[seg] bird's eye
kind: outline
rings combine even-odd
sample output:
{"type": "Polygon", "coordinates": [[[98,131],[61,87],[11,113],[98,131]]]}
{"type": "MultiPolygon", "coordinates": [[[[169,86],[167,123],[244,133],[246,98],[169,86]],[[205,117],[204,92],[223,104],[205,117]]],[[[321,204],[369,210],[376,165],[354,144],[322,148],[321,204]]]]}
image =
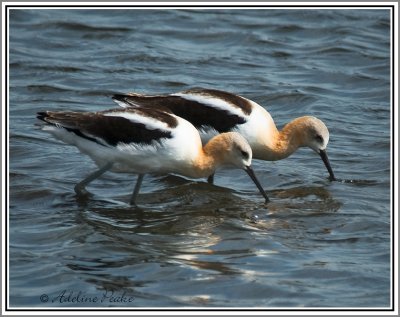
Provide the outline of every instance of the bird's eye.
{"type": "Polygon", "coordinates": [[[245,151],[241,151],[242,156],[246,159],[250,158],[249,157],[249,153],[245,151]]]}
{"type": "Polygon", "coordinates": [[[321,135],[316,135],[315,139],[316,137],[317,142],[322,144],[323,143],[323,139],[321,135]]]}

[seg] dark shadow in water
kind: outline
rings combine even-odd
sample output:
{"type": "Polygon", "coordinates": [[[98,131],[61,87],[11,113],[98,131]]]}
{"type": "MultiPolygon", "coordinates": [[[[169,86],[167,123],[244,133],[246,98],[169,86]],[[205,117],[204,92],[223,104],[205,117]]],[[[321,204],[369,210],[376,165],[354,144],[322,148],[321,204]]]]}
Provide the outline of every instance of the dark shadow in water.
{"type": "Polygon", "coordinates": [[[298,186],[281,190],[277,190],[273,191],[275,199],[273,204],[268,205],[269,214],[282,215],[284,214],[296,216],[307,216],[314,217],[319,215],[323,216],[327,214],[339,212],[343,204],[338,198],[332,196],[331,191],[322,185],[323,186],[298,186]]]}
{"type": "MultiPolygon", "coordinates": [[[[229,188],[224,187],[211,184],[201,180],[197,181],[189,180],[182,177],[172,175],[168,175],[157,178],[158,185],[161,189],[150,192],[141,191],[138,196],[137,204],[130,206],[129,201],[130,196],[117,196],[106,198],[101,198],[97,195],[92,194],[75,196],[77,204],[83,209],[93,204],[94,201],[107,203],[119,206],[125,209],[130,209],[134,210],[144,208],[155,208],[155,209],[175,206],[178,207],[183,204],[187,207],[188,203],[197,206],[207,204],[212,202],[217,203],[222,199],[222,203],[228,204],[233,203],[236,198],[235,194],[240,194],[229,188]]],[[[151,181],[150,177],[145,177],[144,182],[151,181]]]]}
{"type": "MultiPolygon", "coordinates": [[[[86,248],[84,256],[74,256],[65,260],[65,265],[76,273],[88,283],[93,284],[99,290],[114,290],[120,293],[124,290],[137,298],[170,303],[175,300],[167,296],[153,295],[145,289],[161,279],[176,278],[169,276],[159,277],[160,272],[168,271],[179,272],[181,267],[187,267],[189,271],[196,270],[200,272],[211,271],[222,275],[241,274],[241,272],[227,263],[217,261],[215,257],[207,257],[213,254],[213,248],[223,239],[216,229],[231,217],[240,218],[244,199],[231,194],[230,190],[205,183],[196,183],[184,181],[182,185],[167,188],[155,193],[144,193],[141,200],[147,202],[138,207],[112,200],[91,198],[87,200],[77,200],[79,207],[78,221],[88,227],[90,244],[86,248]],[[154,273],[148,273],[154,265],[154,273]],[[142,269],[146,277],[139,275],[142,269]],[[128,272],[136,272],[131,277],[128,272]],[[122,276],[118,273],[113,272],[123,272],[122,276]],[[232,206],[231,210],[225,206],[232,206]]],[[[251,253],[251,250],[240,250],[245,253],[251,253]]],[[[190,276],[182,275],[189,280],[190,276]]]]}
{"type": "Polygon", "coordinates": [[[323,186],[300,186],[287,189],[270,191],[272,201],[266,206],[261,198],[256,201],[240,193],[236,193],[230,189],[213,185],[203,182],[191,182],[179,177],[162,177],[162,181],[172,182],[179,185],[173,185],[154,192],[141,194],[138,200],[138,206],[132,206],[123,201],[129,201],[129,197],[121,196],[114,199],[100,199],[96,196],[84,197],[74,197],[83,215],[87,215],[86,221],[100,223],[107,223],[132,233],[145,234],[180,234],[200,228],[204,231],[208,226],[212,228],[228,219],[238,219],[257,229],[261,219],[267,221],[271,217],[290,217],[293,213],[297,216],[312,216],[340,211],[342,203],[333,197],[330,192],[323,186]]]}

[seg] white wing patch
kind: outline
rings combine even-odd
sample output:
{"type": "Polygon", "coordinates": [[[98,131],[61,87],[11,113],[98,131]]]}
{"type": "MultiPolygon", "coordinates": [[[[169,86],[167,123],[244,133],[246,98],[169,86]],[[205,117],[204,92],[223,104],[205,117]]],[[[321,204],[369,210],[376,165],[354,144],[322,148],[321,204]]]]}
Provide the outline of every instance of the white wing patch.
{"type": "Polygon", "coordinates": [[[122,112],[114,112],[104,113],[104,116],[108,116],[121,117],[129,120],[136,123],[140,123],[145,125],[147,129],[152,130],[156,130],[172,131],[171,127],[169,127],[167,123],[157,120],[151,117],[145,116],[145,115],[133,112],[126,112],[120,111],[122,112]]]}
{"type": "Polygon", "coordinates": [[[131,105],[126,102],[120,100],[114,99],[112,100],[117,103],[120,107],[125,108],[129,108],[130,106],[131,105]]]}
{"type": "Polygon", "coordinates": [[[224,100],[212,96],[196,94],[186,93],[182,92],[184,93],[179,93],[171,94],[171,96],[178,96],[187,100],[193,101],[210,106],[214,108],[220,109],[239,116],[241,117],[245,116],[245,115],[241,109],[232,105],[232,104],[224,100]]]}

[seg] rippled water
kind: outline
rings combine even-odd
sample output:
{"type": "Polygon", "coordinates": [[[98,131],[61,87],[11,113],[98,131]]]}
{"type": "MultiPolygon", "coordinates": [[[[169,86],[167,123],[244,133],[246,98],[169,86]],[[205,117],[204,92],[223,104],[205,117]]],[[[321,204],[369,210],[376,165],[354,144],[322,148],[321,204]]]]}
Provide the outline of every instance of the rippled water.
{"type": "Polygon", "coordinates": [[[128,307],[389,307],[390,300],[390,14],[388,10],[371,9],[219,10],[89,10],[12,9],[10,13],[9,70],[9,291],[10,307],[30,306],[41,307],[119,306],[128,307]],[[109,173],[89,186],[92,198],[84,202],[75,196],[72,187],[96,166],[73,147],[63,145],[36,127],[35,112],[43,110],[99,110],[114,107],[110,93],[133,91],[167,93],[200,86],[232,91],[254,100],[269,109],[279,128],[295,117],[307,114],[317,116],[326,122],[331,134],[328,152],[334,172],[345,182],[329,182],[322,161],[310,149],[302,149],[286,160],[275,162],[254,161],[254,169],[272,200],[268,207],[243,171],[225,170],[217,173],[215,186],[202,181],[191,181],[175,176],[146,177],[138,201],[140,208],[127,205],[136,176],[109,173]]]}

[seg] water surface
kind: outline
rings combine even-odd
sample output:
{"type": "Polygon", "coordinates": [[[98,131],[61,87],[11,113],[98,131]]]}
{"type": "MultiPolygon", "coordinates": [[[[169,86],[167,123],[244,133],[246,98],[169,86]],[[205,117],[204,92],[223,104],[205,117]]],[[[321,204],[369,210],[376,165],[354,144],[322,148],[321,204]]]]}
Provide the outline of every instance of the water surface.
{"type": "Polygon", "coordinates": [[[9,281],[10,307],[69,307],[92,306],[109,307],[389,307],[390,300],[390,12],[386,10],[300,10],[198,10],[66,10],[25,9],[10,11],[9,172],[9,281]],[[215,88],[238,93],[257,102],[269,110],[279,128],[296,116],[313,115],[323,120],[330,130],[329,157],[336,175],[348,182],[331,182],[320,158],[309,149],[301,149],[289,158],[278,162],[254,161],[254,169],[272,201],[267,207],[254,185],[243,171],[225,170],[217,173],[215,185],[209,185],[204,180],[192,181],[175,176],[146,176],[136,208],[127,204],[137,176],[108,173],[88,187],[93,194],[89,201],[75,197],[73,186],[95,167],[88,157],[81,155],[76,148],[64,145],[36,127],[35,113],[44,110],[100,110],[115,107],[109,96],[114,92],[169,93],[193,87],[215,88]]]}

